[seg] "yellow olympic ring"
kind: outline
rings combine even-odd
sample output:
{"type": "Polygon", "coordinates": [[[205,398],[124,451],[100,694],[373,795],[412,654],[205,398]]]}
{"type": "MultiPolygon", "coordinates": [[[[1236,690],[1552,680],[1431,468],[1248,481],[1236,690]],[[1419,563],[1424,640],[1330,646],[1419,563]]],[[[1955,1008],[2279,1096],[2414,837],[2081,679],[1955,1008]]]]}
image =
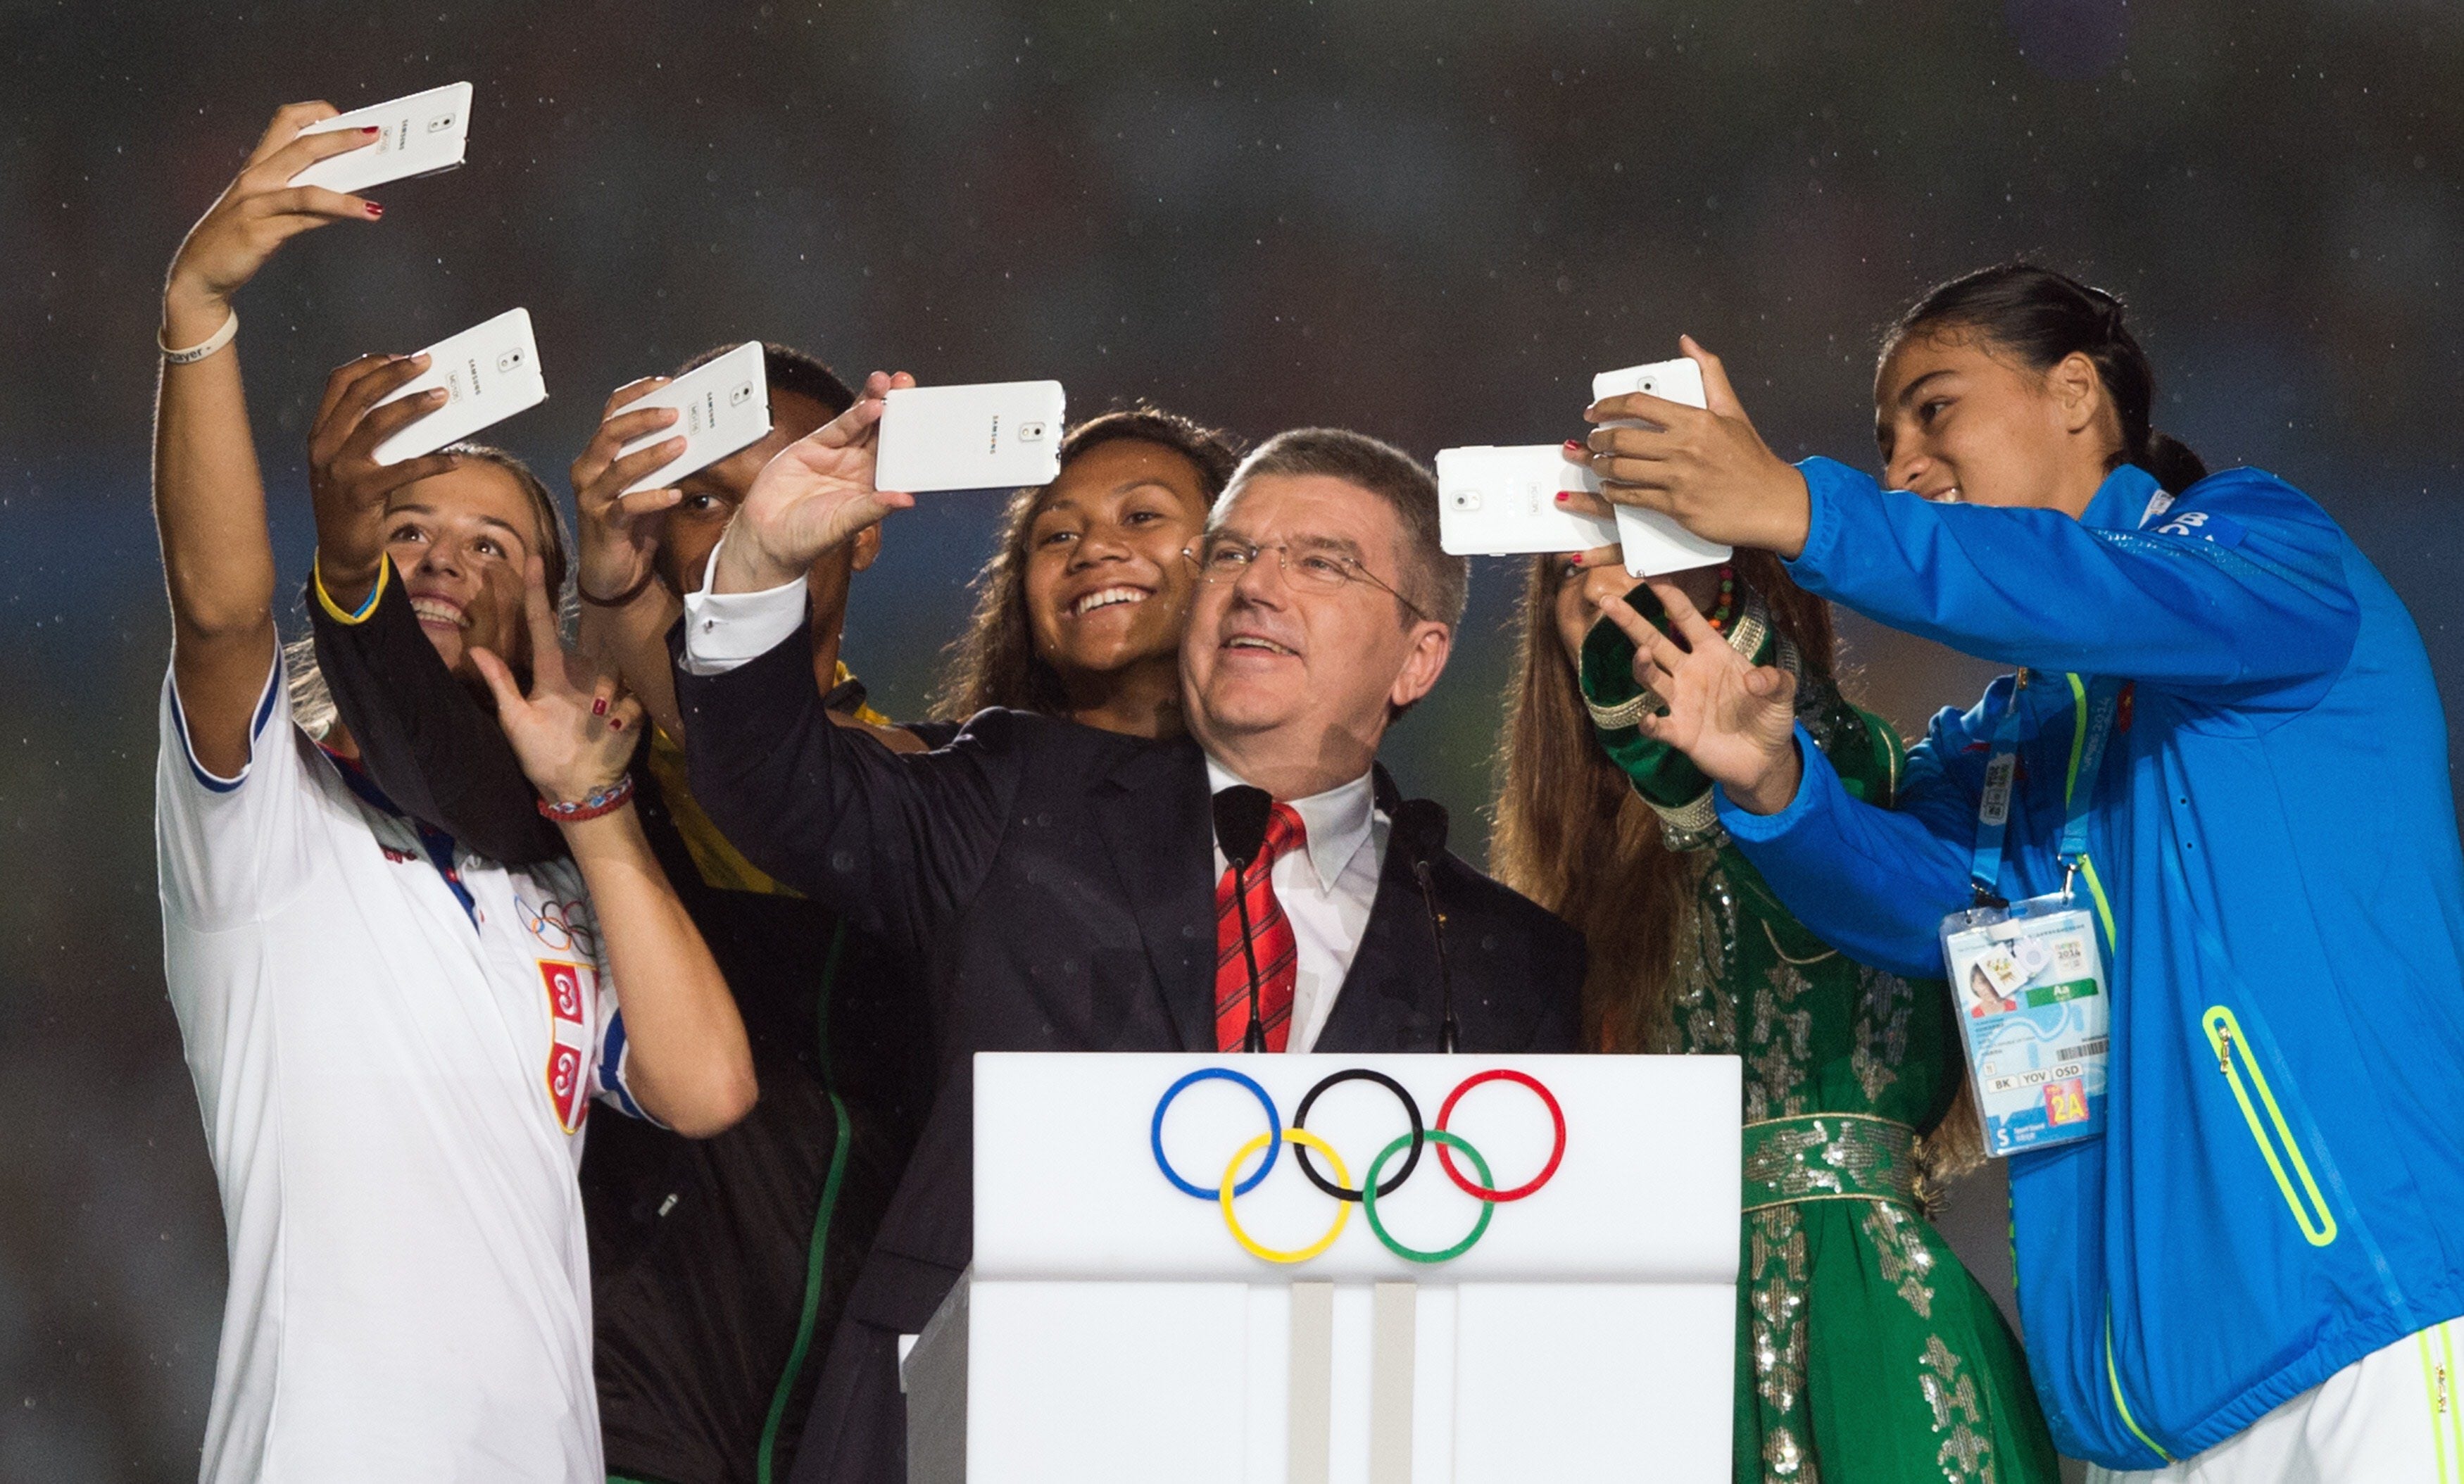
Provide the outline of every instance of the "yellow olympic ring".
{"type": "MultiPolygon", "coordinates": [[[[1269,1132],[1256,1136],[1238,1150],[1227,1166],[1220,1189],[1220,1202],[1227,1226],[1235,1239],[1249,1253],[1264,1260],[1285,1264],[1302,1263],[1320,1255],[1333,1244],[1344,1229],[1353,1208],[1352,1203],[1336,1202],[1337,1217],[1330,1229],[1313,1244],[1298,1250],[1273,1250],[1255,1241],[1241,1226],[1234,1211],[1235,1188],[1240,1168],[1250,1156],[1266,1147],[1274,1136],[1269,1132]]],[[[1337,1183],[1350,1184],[1349,1173],[1339,1154],[1329,1141],[1303,1128],[1286,1128],[1281,1136],[1287,1141],[1317,1150],[1332,1166],[1337,1183]]]]}

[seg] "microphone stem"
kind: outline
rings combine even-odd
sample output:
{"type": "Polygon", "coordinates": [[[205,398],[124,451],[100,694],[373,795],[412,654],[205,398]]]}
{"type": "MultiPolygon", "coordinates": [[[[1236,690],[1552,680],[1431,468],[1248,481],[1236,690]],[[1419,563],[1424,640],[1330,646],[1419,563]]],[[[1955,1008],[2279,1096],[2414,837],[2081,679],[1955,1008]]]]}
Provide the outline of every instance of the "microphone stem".
{"type": "Polygon", "coordinates": [[[1439,1038],[1439,1052],[1451,1055],[1457,1052],[1458,1036],[1450,972],[1443,933],[1444,917],[1436,904],[1431,872],[1427,861],[1415,862],[1415,875],[1420,888],[1428,914],[1439,963],[1442,1010],[1439,1038]]]}
{"type": "Polygon", "coordinates": [[[1235,862],[1236,907],[1241,926],[1242,943],[1248,982],[1248,1015],[1243,1049],[1246,1053],[1264,1053],[1267,1048],[1261,1013],[1260,976],[1254,951],[1253,930],[1247,910],[1245,871],[1249,862],[1235,862]]]}

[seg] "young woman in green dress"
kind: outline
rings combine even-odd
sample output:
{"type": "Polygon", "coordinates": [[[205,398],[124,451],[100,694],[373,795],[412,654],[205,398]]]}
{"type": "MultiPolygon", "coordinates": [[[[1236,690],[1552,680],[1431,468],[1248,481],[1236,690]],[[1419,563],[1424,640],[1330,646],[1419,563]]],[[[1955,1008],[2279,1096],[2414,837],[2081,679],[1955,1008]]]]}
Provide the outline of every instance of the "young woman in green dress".
{"type": "MultiPolygon", "coordinates": [[[[1523,603],[1521,649],[1502,758],[1491,864],[1496,875],[1585,931],[1592,950],[1585,1004],[1592,1044],[1604,1052],[1733,1053],[1744,1059],[1745,1182],[1737,1338],[1734,1477],[1739,1481],[1929,1481],[2053,1484],[2058,1468],[2019,1345],[1997,1309],[1925,1216],[1939,1185],[1982,1159],[1950,997],[1940,981],[1910,982],[1852,963],[1804,930],[1725,838],[1712,812],[1708,781],[1680,753],[1641,738],[1633,720],[1653,698],[1633,678],[1634,643],[1602,609],[1620,601],[1665,627],[1659,604],[1606,550],[1584,557],[1536,558],[1523,603]]],[[[1904,747],[1891,725],[1845,701],[1834,678],[1836,637],[1827,605],[1796,587],[1769,553],[1739,551],[1733,564],[1674,577],[1731,645],[1799,676],[1796,715],[1855,793],[1887,805],[1898,784],[1904,747]]]]}

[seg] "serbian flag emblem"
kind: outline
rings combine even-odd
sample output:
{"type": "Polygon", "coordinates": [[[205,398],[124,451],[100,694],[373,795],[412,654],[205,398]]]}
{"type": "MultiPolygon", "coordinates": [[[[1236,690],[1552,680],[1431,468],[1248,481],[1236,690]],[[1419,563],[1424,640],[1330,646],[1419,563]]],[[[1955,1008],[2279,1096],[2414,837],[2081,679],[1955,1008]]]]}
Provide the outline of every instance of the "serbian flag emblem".
{"type": "Polygon", "coordinates": [[[571,962],[539,961],[551,1016],[552,1040],[544,1078],[561,1127],[567,1135],[581,1131],[588,1113],[587,1062],[591,1041],[587,1023],[584,975],[592,972],[571,962]]]}

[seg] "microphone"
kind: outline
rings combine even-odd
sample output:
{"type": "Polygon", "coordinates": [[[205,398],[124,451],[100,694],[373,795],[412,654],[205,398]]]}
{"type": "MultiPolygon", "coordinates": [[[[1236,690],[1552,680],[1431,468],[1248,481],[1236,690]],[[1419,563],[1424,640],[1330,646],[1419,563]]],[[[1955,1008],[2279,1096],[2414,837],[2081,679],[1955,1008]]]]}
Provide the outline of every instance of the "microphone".
{"type": "Polygon", "coordinates": [[[1422,893],[1439,962],[1442,1009],[1439,1040],[1441,1053],[1454,1053],[1458,1048],[1458,1029],[1443,929],[1446,919],[1436,901],[1433,874],[1434,863],[1443,853],[1449,819],[1443,807],[1428,799],[1411,799],[1398,805],[1392,815],[1391,846],[1400,846],[1422,893]]]}
{"type": "Polygon", "coordinates": [[[1243,1047],[1244,1052],[1265,1052],[1266,1042],[1262,1020],[1260,976],[1254,951],[1253,929],[1247,910],[1245,872],[1261,852],[1274,801],[1265,790],[1240,784],[1211,796],[1216,841],[1234,870],[1236,901],[1248,983],[1248,1018],[1243,1047]]]}

